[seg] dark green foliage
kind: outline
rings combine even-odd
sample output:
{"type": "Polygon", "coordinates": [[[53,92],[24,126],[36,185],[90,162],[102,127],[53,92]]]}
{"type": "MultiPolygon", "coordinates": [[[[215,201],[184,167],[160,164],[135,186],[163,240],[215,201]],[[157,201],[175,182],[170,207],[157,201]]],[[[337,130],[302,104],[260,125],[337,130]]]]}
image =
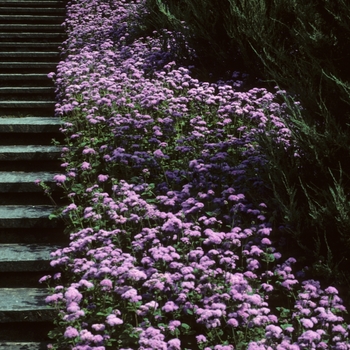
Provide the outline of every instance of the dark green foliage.
{"type": "Polygon", "coordinates": [[[350,270],[350,137],[350,5],[346,0],[146,0],[150,14],[147,21],[149,27],[155,29],[162,28],[175,29],[184,33],[199,57],[195,63],[200,77],[207,78],[213,73],[213,79],[223,77],[226,71],[246,71],[253,77],[258,76],[272,86],[276,85],[288,91],[287,105],[292,106],[292,96],[302,103],[303,111],[290,107],[291,118],[289,122],[294,138],[302,151],[301,158],[295,158],[292,151],[287,154],[285,150],[277,147],[271,139],[262,136],[261,143],[269,162],[261,175],[267,185],[267,191],[270,195],[275,225],[283,225],[288,238],[288,249],[295,247],[299,259],[312,266],[314,276],[339,285],[350,285],[343,272],[350,270]]]}

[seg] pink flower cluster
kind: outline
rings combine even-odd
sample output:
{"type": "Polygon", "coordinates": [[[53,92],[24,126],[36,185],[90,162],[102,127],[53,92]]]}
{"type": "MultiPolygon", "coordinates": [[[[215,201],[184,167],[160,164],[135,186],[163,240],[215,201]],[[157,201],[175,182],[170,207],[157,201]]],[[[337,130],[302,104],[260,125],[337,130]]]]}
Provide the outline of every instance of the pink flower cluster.
{"type": "Polygon", "coordinates": [[[69,273],[69,284],[55,287],[55,292],[46,301],[59,306],[64,346],[78,350],[87,349],[101,350],[108,346],[130,349],[233,349],[243,340],[249,349],[324,349],[324,343],[331,349],[349,349],[348,328],[341,315],[346,311],[333,286],[324,290],[313,280],[299,281],[293,269],[296,259],[283,257],[278,251],[274,233],[269,221],[271,211],[263,201],[264,186],[259,175],[259,167],[267,161],[258,142],[260,133],[266,133],[275,140],[277,146],[298,151],[287,125],[288,118],[284,104],[278,102],[278,95],[261,88],[237,91],[243,83],[236,80],[213,83],[201,82],[191,77],[191,68],[180,67],[177,46],[186,47],[188,57],[194,54],[179,34],[166,31],[142,38],[139,32],[146,9],[142,0],[128,1],[76,0],[68,4],[66,26],[68,37],[63,50],[67,58],[59,64],[55,78],[58,100],[55,112],[66,121],[61,131],[66,135],[67,145],[62,151],[64,175],[55,175],[56,184],[63,186],[72,202],[63,209],[63,215],[71,220],[69,246],[52,253],[52,266],[63,266],[69,273]]]}

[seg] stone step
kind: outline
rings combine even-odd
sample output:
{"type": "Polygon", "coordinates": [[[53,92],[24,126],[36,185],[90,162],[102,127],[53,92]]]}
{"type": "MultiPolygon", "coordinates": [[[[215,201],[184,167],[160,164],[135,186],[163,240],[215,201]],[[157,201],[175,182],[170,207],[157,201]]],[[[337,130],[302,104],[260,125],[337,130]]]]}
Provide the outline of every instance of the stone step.
{"type": "Polygon", "coordinates": [[[34,50],[40,50],[41,52],[45,52],[48,50],[57,50],[57,49],[61,44],[61,42],[22,42],[12,41],[10,42],[2,42],[0,48],[1,52],[11,51],[15,51],[24,52],[34,50]]]}
{"type": "Polygon", "coordinates": [[[42,188],[34,182],[39,179],[44,182],[50,187],[55,188],[55,182],[53,178],[57,172],[19,172],[14,171],[10,172],[0,171],[0,193],[28,192],[28,193],[39,192],[43,192],[42,188]]]}
{"type": "MultiPolygon", "coordinates": [[[[0,15],[14,15],[19,14],[32,15],[30,14],[37,15],[45,15],[60,16],[65,15],[65,8],[62,7],[56,8],[54,6],[50,7],[44,7],[42,4],[40,8],[38,7],[31,7],[23,2],[23,6],[18,6],[18,4],[14,4],[14,3],[10,5],[12,6],[0,6],[0,15]]],[[[35,5],[39,5],[41,4],[37,4],[35,5]]]]}
{"type": "Polygon", "coordinates": [[[32,39],[39,40],[44,39],[53,40],[51,39],[61,40],[65,38],[65,34],[63,33],[47,32],[29,32],[25,31],[27,32],[9,32],[11,33],[5,32],[0,32],[0,39],[6,39],[3,41],[11,41],[19,39],[28,39],[32,41],[34,40],[32,39]]]}
{"type": "Polygon", "coordinates": [[[30,87],[0,87],[0,95],[9,94],[11,94],[11,98],[15,95],[22,94],[28,95],[29,94],[35,95],[42,94],[40,95],[54,94],[55,88],[53,87],[42,87],[32,86],[30,87]]]}
{"type": "Polygon", "coordinates": [[[13,322],[19,322],[24,321],[28,322],[45,321],[51,321],[55,312],[54,309],[46,304],[45,299],[49,294],[47,288],[0,288],[0,323],[13,322]]]}
{"type": "Polygon", "coordinates": [[[47,227],[55,227],[57,224],[57,220],[50,220],[49,217],[52,212],[57,208],[51,205],[5,205],[0,207],[0,228],[31,228],[38,227],[42,228],[47,227]]]}
{"type": "Polygon", "coordinates": [[[47,23],[56,24],[60,24],[64,22],[65,20],[65,16],[59,16],[37,15],[0,15],[0,23],[24,23],[22,24],[30,23],[43,24],[47,23]]]}
{"type": "Polygon", "coordinates": [[[49,264],[51,259],[50,254],[60,248],[60,246],[36,244],[8,244],[0,243],[0,272],[44,271],[47,271],[52,269],[49,264]]]}
{"type": "Polygon", "coordinates": [[[54,58],[58,60],[60,56],[59,51],[45,51],[41,52],[35,51],[9,51],[5,52],[0,52],[0,59],[5,58],[25,58],[29,57],[34,58],[47,58],[51,59],[54,58]]]}
{"type": "Polygon", "coordinates": [[[33,84],[43,86],[53,86],[52,79],[51,79],[47,77],[47,73],[22,73],[24,74],[16,73],[2,73],[4,74],[0,74],[0,86],[6,87],[13,86],[32,86],[33,84]]]}
{"type": "Polygon", "coordinates": [[[12,6],[16,5],[17,6],[24,6],[22,5],[28,6],[31,4],[34,6],[50,6],[48,7],[57,6],[57,7],[64,6],[68,2],[65,0],[0,0],[0,5],[4,6],[8,5],[12,6]]]}
{"type": "Polygon", "coordinates": [[[51,7],[58,6],[56,7],[61,7],[65,6],[66,2],[67,1],[61,0],[43,0],[39,1],[31,0],[0,0],[0,6],[28,6],[51,7]]]}
{"type": "Polygon", "coordinates": [[[38,32],[36,31],[42,32],[46,31],[52,33],[60,33],[64,32],[64,31],[63,27],[59,24],[14,24],[10,23],[2,24],[0,22],[0,30],[1,32],[5,31],[14,32],[38,32]]]}
{"type": "Polygon", "coordinates": [[[46,350],[47,348],[47,344],[49,343],[43,342],[4,342],[0,341],[0,348],[4,350],[46,350]]]}
{"type": "Polygon", "coordinates": [[[12,108],[10,109],[25,108],[39,108],[52,109],[54,106],[56,102],[54,101],[0,101],[0,112],[2,108],[3,109],[7,109],[12,108]]]}
{"type": "Polygon", "coordinates": [[[53,69],[55,69],[57,65],[57,62],[0,62],[0,69],[21,68],[29,69],[32,68],[39,68],[48,70],[53,69]]]}
{"type": "Polygon", "coordinates": [[[60,157],[61,153],[61,147],[55,146],[28,145],[10,145],[4,146],[0,145],[0,161],[15,161],[38,160],[42,161],[45,160],[54,160],[60,157]]]}
{"type": "Polygon", "coordinates": [[[34,117],[12,118],[8,118],[0,117],[0,133],[47,133],[58,132],[60,127],[62,124],[61,119],[57,117],[34,117]]]}

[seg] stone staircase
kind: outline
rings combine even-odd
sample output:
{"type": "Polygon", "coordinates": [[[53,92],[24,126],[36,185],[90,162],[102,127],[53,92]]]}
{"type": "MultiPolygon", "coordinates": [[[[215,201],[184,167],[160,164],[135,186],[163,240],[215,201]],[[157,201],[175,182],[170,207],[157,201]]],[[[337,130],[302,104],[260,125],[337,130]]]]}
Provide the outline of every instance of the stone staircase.
{"type": "Polygon", "coordinates": [[[49,220],[49,216],[57,205],[62,205],[62,196],[54,186],[53,175],[61,171],[59,159],[61,146],[52,146],[52,138],[62,142],[59,131],[60,120],[54,116],[55,97],[53,83],[47,76],[49,72],[54,71],[60,58],[58,47],[65,38],[61,24],[64,20],[66,0],[0,0],[0,349],[11,350],[27,349],[33,350],[45,349],[48,341],[47,334],[52,327],[52,319],[55,311],[46,305],[44,300],[48,292],[38,281],[42,276],[53,273],[49,264],[50,252],[68,241],[63,234],[63,224],[58,220],[49,220]],[[38,178],[54,189],[52,202],[34,182],[38,178]]]}

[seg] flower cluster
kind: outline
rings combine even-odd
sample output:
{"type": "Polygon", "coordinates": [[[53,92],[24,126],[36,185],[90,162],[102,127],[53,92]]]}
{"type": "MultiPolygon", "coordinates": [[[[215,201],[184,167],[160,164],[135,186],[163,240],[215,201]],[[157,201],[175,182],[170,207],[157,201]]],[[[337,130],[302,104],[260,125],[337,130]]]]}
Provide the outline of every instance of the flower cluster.
{"type": "Polygon", "coordinates": [[[275,140],[276,146],[297,152],[297,147],[291,138],[285,106],[277,97],[285,92],[272,93],[260,87],[245,91],[236,71],[231,81],[213,83],[201,82],[191,77],[191,68],[179,65],[179,51],[189,59],[195,54],[179,34],[166,31],[142,37],[142,20],[147,11],[142,0],[126,1],[76,0],[68,4],[65,25],[68,36],[63,48],[66,59],[60,62],[55,73],[50,74],[56,82],[58,101],[55,112],[65,121],[61,130],[66,136],[66,145],[62,150],[64,174],[55,176],[56,183],[63,188],[71,202],[61,213],[69,221],[70,245],[52,253],[51,265],[65,268],[68,282],[56,286],[47,300],[60,310],[56,330],[52,333],[56,342],[50,347],[101,350],[109,347],[123,349],[275,349],[349,349],[348,328],[341,315],[346,311],[333,286],[324,290],[314,280],[300,281],[293,271],[294,258],[283,257],[278,251],[276,239],[269,221],[270,209],[263,201],[264,185],[259,176],[259,170],[266,161],[258,141],[260,133],[265,133],[275,140]]]}

